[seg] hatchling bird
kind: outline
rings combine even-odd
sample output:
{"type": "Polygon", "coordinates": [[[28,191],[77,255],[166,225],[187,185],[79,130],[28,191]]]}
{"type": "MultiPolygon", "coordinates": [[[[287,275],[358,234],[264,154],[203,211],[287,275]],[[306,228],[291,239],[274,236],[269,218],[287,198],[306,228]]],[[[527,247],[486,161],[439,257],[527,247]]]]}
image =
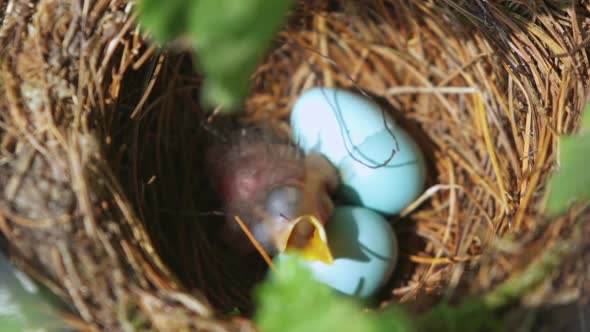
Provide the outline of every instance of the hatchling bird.
{"type": "Polygon", "coordinates": [[[323,226],[330,218],[334,208],[331,196],[338,187],[339,177],[336,168],[319,154],[304,154],[294,143],[273,134],[271,129],[241,129],[224,142],[211,145],[206,152],[206,166],[212,187],[222,204],[226,216],[223,231],[223,237],[228,245],[241,253],[247,254],[254,250],[255,246],[237,222],[235,217],[239,217],[256,240],[269,255],[274,255],[289,248],[303,248],[319,241],[311,241],[315,231],[323,231],[323,226]],[[316,222],[301,222],[302,218],[316,222]]]}

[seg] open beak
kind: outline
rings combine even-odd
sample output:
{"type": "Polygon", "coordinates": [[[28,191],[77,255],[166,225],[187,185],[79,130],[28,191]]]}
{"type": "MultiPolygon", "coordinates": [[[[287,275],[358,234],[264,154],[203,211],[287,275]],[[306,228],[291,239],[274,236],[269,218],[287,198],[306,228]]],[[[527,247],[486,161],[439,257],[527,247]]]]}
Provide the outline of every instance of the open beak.
{"type": "Polygon", "coordinates": [[[317,260],[328,264],[332,264],[334,259],[328,245],[326,232],[324,227],[318,218],[313,215],[304,215],[294,219],[284,228],[276,234],[276,243],[279,251],[288,253],[291,252],[296,252],[305,259],[311,261],[317,260]],[[303,241],[301,241],[301,236],[298,231],[304,228],[311,228],[312,232],[311,236],[303,241]]]}

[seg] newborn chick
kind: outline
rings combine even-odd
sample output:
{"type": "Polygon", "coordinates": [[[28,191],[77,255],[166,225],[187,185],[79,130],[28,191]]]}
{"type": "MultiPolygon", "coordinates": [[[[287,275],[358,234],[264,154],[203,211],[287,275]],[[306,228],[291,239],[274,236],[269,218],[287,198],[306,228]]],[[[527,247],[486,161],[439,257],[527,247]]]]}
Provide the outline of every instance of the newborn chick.
{"type": "Polygon", "coordinates": [[[303,155],[301,151],[290,142],[281,142],[275,137],[265,137],[243,130],[238,138],[225,144],[218,144],[208,148],[206,157],[208,173],[214,190],[221,201],[227,215],[223,231],[223,235],[228,245],[245,254],[253,251],[254,247],[236,221],[235,216],[240,217],[256,239],[271,256],[283,251],[288,245],[301,248],[308,243],[315,228],[308,222],[295,223],[296,218],[305,215],[314,215],[323,226],[333,213],[333,204],[330,196],[337,188],[339,181],[337,170],[322,156],[317,154],[303,155]]]}

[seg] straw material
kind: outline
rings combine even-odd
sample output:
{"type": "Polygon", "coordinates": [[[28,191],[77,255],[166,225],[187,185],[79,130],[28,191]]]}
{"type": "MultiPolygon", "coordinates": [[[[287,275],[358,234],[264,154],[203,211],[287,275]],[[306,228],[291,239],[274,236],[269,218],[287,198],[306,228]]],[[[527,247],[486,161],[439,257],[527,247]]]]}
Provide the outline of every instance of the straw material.
{"type": "MultiPolygon", "coordinates": [[[[381,295],[382,305],[442,296],[457,297],[494,290],[485,299],[495,306],[526,293],[522,303],[533,306],[581,299],[588,262],[590,208],[578,204],[564,216],[552,219],[543,215],[547,178],[557,166],[558,136],[575,131],[588,93],[590,5],[584,2],[542,1],[371,0],[343,1],[301,1],[255,75],[242,119],[245,123],[266,124],[289,133],[287,118],[296,96],[312,86],[334,86],[365,94],[378,102],[415,136],[428,157],[430,169],[428,187],[423,197],[392,221],[399,237],[402,257],[396,273],[381,295]]],[[[267,265],[256,255],[243,260],[224,250],[217,239],[218,217],[213,213],[205,176],[200,171],[203,148],[216,131],[198,102],[201,77],[193,71],[190,56],[182,53],[159,54],[148,44],[135,25],[132,2],[112,0],[85,1],[42,0],[32,4],[22,1],[8,1],[3,7],[1,32],[0,169],[0,228],[13,258],[30,274],[41,280],[76,309],[78,328],[89,330],[130,330],[150,327],[162,331],[190,329],[247,331],[254,328],[247,318],[223,319],[226,313],[236,308],[246,317],[253,309],[250,297],[252,287],[265,276],[267,265]]]]}

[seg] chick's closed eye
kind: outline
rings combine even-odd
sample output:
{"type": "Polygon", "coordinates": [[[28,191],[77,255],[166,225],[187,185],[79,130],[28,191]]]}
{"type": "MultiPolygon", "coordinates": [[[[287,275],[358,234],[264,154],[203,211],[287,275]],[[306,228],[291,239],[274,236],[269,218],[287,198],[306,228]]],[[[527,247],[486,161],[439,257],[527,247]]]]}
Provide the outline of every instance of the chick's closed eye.
{"type": "Polygon", "coordinates": [[[299,188],[289,185],[279,185],[270,190],[266,198],[265,207],[267,212],[274,216],[279,216],[287,219],[291,219],[296,217],[301,204],[303,194],[299,188]]]}

